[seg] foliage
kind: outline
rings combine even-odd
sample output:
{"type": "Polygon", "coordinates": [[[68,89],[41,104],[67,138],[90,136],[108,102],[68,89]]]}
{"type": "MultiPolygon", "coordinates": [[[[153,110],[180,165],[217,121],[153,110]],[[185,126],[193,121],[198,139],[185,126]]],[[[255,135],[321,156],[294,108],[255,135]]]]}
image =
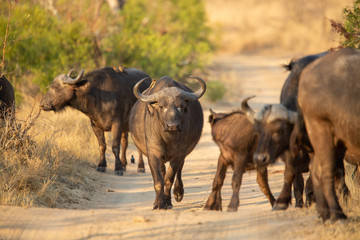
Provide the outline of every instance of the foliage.
{"type": "Polygon", "coordinates": [[[213,102],[218,101],[216,100],[221,100],[224,96],[226,92],[226,89],[222,82],[218,81],[212,81],[207,83],[207,90],[205,95],[207,99],[208,99],[213,102]]]}
{"type": "MultiPolygon", "coordinates": [[[[196,0],[169,1],[161,0],[150,1],[144,0],[136,0],[128,1],[123,10],[115,15],[110,11],[106,1],[81,1],[59,0],[55,1],[56,14],[48,10],[37,1],[25,0],[14,3],[10,23],[10,30],[6,58],[6,70],[7,76],[13,83],[20,84],[24,81],[30,81],[37,84],[43,89],[49,84],[56,75],[67,72],[72,68],[84,68],[88,71],[101,67],[121,65],[140,68],[156,79],[166,74],[179,79],[195,70],[203,67],[208,53],[212,50],[212,46],[208,39],[210,30],[205,24],[205,13],[202,1],[196,0]]],[[[0,36],[4,36],[7,24],[7,5],[3,3],[0,7],[0,36]]]]}
{"type": "Polygon", "coordinates": [[[343,22],[339,23],[333,20],[331,20],[331,25],[334,30],[341,36],[340,45],[339,47],[347,47],[360,48],[360,0],[354,0],[352,8],[348,7],[344,8],[343,11],[343,22]]]}

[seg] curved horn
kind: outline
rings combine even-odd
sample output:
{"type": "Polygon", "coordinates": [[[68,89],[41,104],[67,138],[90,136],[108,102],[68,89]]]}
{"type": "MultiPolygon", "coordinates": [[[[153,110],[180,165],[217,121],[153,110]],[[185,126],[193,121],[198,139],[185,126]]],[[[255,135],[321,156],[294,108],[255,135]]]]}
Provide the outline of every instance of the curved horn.
{"type": "Polygon", "coordinates": [[[183,95],[190,100],[196,100],[198,99],[205,93],[206,89],[206,85],[205,81],[198,77],[190,75],[189,78],[193,78],[199,81],[201,85],[201,88],[197,91],[193,93],[183,91],[183,95]]]}
{"type": "Polygon", "coordinates": [[[298,119],[298,113],[294,111],[289,110],[288,113],[288,119],[290,123],[295,124],[296,124],[296,123],[298,119]]]}
{"type": "Polygon", "coordinates": [[[241,108],[244,113],[247,117],[250,122],[253,123],[255,122],[254,118],[255,112],[256,111],[252,110],[248,104],[248,100],[249,100],[255,97],[255,95],[248,97],[244,99],[243,100],[241,104],[241,108]]]}
{"type": "Polygon", "coordinates": [[[67,76],[71,77],[71,74],[76,70],[74,68],[70,70],[67,74],[67,76]]]}
{"type": "MultiPolygon", "coordinates": [[[[84,73],[84,69],[81,70],[81,71],[75,79],[71,78],[70,76],[67,78],[62,81],[66,84],[73,85],[74,85],[78,83],[82,78],[84,73]]],[[[72,71],[71,69],[70,72],[72,71]]]]}
{"type": "Polygon", "coordinates": [[[143,102],[153,102],[157,101],[157,94],[148,95],[144,95],[141,93],[140,93],[138,89],[141,83],[147,79],[151,79],[148,77],[142,79],[137,83],[136,84],[133,89],[133,92],[136,98],[143,102]]]}

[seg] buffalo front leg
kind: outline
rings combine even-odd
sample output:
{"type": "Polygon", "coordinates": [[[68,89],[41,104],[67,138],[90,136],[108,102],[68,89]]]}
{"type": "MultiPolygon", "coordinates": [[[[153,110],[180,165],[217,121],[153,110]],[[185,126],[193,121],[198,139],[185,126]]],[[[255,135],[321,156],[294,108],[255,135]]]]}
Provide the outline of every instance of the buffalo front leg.
{"type": "Polygon", "coordinates": [[[172,208],[171,197],[171,188],[173,184],[175,176],[178,171],[178,170],[183,164],[185,156],[181,158],[177,158],[172,161],[170,161],[170,164],[167,171],[166,172],[165,177],[164,179],[165,183],[164,200],[167,207],[167,209],[172,208]]]}
{"type": "Polygon", "coordinates": [[[178,202],[182,201],[184,194],[184,190],[182,178],[182,171],[184,163],[184,161],[182,161],[181,164],[178,169],[177,172],[176,176],[177,176],[174,187],[174,192],[173,190],[174,195],[174,199],[178,202]]]}
{"type": "Polygon", "coordinates": [[[96,169],[97,171],[101,172],[105,172],[106,170],[107,165],[105,157],[106,145],[104,134],[104,131],[101,129],[95,126],[93,122],[91,120],[91,126],[97,138],[99,145],[100,156],[100,160],[96,169]]]}
{"type": "Polygon", "coordinates": [[[214,178],[212,187],[212,191],[204,207],[205,210],[215,210],[222,211],[222,207],[221,190],[225,178],[228,165],[226,164],[225,159],[222,154],[219,156],[217,170],[214,178]]]}
{"type": "Polygon", "coordinates": [[[161,162],[159,158],[154,155],[149,155],[148,157],[148,161],[154,184],[154,189],[156,194],[153,209],[166,209],[167,207],[164,200],[164,181],[162,173],[162,168],[164,164],[161,162]]]}
{"type": "Polygon", "coordinates": [[[123,171],[125,171],[125,169],[122,164],[119,157],[120,151],[120,141],[122,137],[122,133],[121,131],[120,124],[113,124],[111,132],[112,132],[113,138],[112,150],[115,157],[115,174],[118,175],[123,175],[123,171]]]}
{"type": "Polygon", "coordinates": [[[278,198],[275,202],[273,209],[274,210],[286,210],[288,207],[291,201],[291,188],[295,177],[296,171],[294,168],[294,164],[293,160],[294,158],[290,155],[289,151],[286,151],[284,156],[285,158],[285,163],[284,180],[284,184],[281,192],[278,198]]]}
{"type": "Polygon", "coordinates": [[[145,166],[143,158],[143,156],[140,150],[138,149],[139,160],[138,161],[138,168],[137,172],[140,173],[145,173],[145,166]]]}
{"type": "Polygon", "coordinates": [[[124,171],[126,171],[127,161],[126,156],[126,152],[128,145],[128,132],[123,132],[121,135],[121,156],[120,158],[124,171]]]}
{"type": "Polygon", "coordinates": [[[227,211],[234,212],[238,210],[239,202],[239,191],[241,186],[242,178],[243,174],[245,170],[246,160],[243,156],[237,154],[234,158],[234,164],[233,162],[234,167],[234,171],[232,179],[232,186],[233,194],[227,209],[227,211]]]}
{"type": "Polygon", "coordinates": [[[261,190],[268,199],[272,207],[274,205],[275,201],[275,199],[271,192],[268,182],[268,180],[267,167],[258,167],[257,170],[257,182],[261,190]]]}

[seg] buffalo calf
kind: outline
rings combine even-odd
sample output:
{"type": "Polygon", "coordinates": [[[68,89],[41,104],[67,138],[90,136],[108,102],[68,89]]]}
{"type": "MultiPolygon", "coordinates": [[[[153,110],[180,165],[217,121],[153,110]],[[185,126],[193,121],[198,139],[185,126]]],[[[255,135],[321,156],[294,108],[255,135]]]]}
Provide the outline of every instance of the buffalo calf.
{"type": "Polygon", "coordinates": [[[267,167],[258,167],[256,168],[253,162],[253,154],[255,151],[257,143],[257,133],[253,125],[241,111],[235,111],[231,113],[216,113],[210,110],[209,120],[212,130],[213,141],[220,147],[220,154],[216,174],[213,182],[212,191],[208,199],[204,208],[206,210],[222,210],[221,190],[225,177],[228,166],[231,166],[234,170],[232,181],[233,194],[227,210],[230,211],[237,211],[239,204],[239,191],[241,184],[243,173],[247,170],[257,170],[257,181],[261,190],[270,201],[272,207],[275,201],[275,200],[269,188],[267,176],[267,167]]]}

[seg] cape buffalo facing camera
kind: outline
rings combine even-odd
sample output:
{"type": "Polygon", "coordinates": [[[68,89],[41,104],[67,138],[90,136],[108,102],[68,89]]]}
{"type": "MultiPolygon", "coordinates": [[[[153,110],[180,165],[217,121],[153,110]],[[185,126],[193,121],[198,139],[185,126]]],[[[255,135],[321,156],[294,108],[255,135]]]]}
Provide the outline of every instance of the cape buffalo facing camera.
{"type": "Polygon", "coordinates": [[[142,81],[136,84],[134,88],[134,93],[138,99],[131,112],[130,119],[130,129],[134,142],[140,151],[147,156],[153,179],[156,196],[154,204],[154,209],[167,209],[172,207],[171,198],[171,189],[175,176],[177,177],[174,187],[174,199],[179,202],[183,199],[184,190],[181,176],[185,158],[194,148],[199,141],[203,126],[203,115],[202,108],[198,100],[205,92],[206,88],[205,82],[201,79],[197,77],[192,77],[199,81],[201,85],[201,89],[194,93],[189,88],[182,84],[175,81],[168,76],[164,76],[157,81],[153,83],[151,87],[142,93],[139,87],[142,81]],[[170,162],[167,171],[165,171],[165,162],[170,162]]]}
{"type": "MultiPolygon", "coordinates": [[[[97,167],[98,171],[105,172],[107,165],[105,155],[106,146],[104,134],[104,131],[111,131],[113,135],[113,139],[112,150],[115,156],[115,174],[122,175],[127,163],[126,158],[126,150],[128,142],[129,122],[129,117],[131,109],[137,99],[133,94],[132,90],[135,84],[141,79],[149,75],[139,70],[131,68],[127,68],[116,71],[112,68],[103,68],[85,74],[83,69],[76,78],[71,78],[71,71],[67,75],[63,74],[56,77],[43,98],[40,104],[41,110],[58,112],[64,110],[67,106],[76,109],[82,112],[90,118],[91,126],[98,140],[100,149],[100,160],[97,167]],[[122,145],[121,162],[119,157],[120,151],[120,140],[122,145]]],[[[143,81],[139,88],[143,90],[149,86],[150,80],[143,81]]],[[[138,170],[144,171],[144,163],[140,154],[138,170]]]]}

